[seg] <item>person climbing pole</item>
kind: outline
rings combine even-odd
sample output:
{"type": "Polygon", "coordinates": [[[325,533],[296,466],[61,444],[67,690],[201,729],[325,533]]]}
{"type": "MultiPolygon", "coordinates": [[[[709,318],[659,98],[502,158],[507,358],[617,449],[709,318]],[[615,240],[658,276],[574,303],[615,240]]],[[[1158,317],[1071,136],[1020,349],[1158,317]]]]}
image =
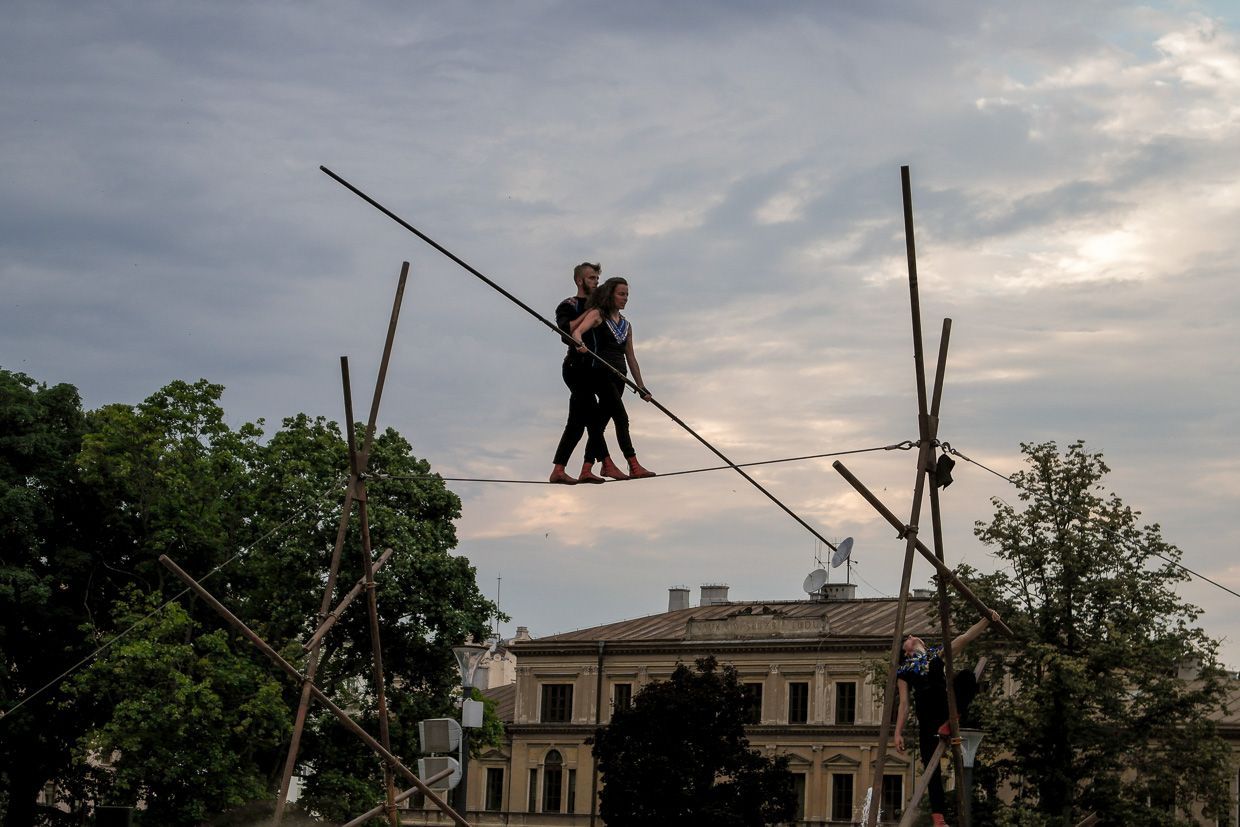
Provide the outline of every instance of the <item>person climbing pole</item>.
{"type": "MultiPolygon", "coordinates": [[[[587,353],[592,350],[597,356],[590,359],[593,384],[598,400],[598,415],[601,429],[609,420],[614,423],[616,439],[629,465],[629,476],[637,479],[656,475],[639,464],[629,431],[629,418],[623,402],[624,381],[602,364],[598,364],[600,359],[626,376],[629,370],[643,400],[650,401],[652,397],[645,387],[635,352],[633,327],[622,314],[629,300],[629,285],[625,279],[612,276],[590,294],[585,311],[572,327],[573,338],[579,343],[578,352],[587,353]]],[[[620,479],[626,478],[606,457],[593,456],[587,443],[587,464],[592,459],[603,459],[603,474],[620,479]]]]}
{"type": "MultiPolygon", "coordinates": [[[[917,713],[919,750],[925,771],[932,774],[928,787],[933,827],[947,827],[943,814],[945,803],[944,787],[939,767],[928,767],[940,739],[950,736],[950,729],[945,666],[942,656],[943,646],[928,647],[921,638],[909,634],[904,641],[900,665],[897,670],[899,703],[893,738],[898,751],[905,752],[904,728],[908,718],[910,690],[917,713]]],[[[952,681],[958,718],[963,720],[978,689],[974,671],[966,669],[957,672],[952,681]]],[[[999,621],[999,614],[991,610],[991,617],[984,617],[950,643],[953,660],[970,643],[982,634],[992,621],[999,621]]]]}
{"type": "Polygon", "coordinates": [[[548,482],[569,485],[580,483],[602,484],[605,480],[593,473],[594,458],[602,458],[604,474],[610,470],[626,478],[611,461],[603,436],[604,423],[599,415],[598,402],[590,364],[591,356],[577,352],[577,342],[572,339],[572,325],[585,311],[588,297],[597,286],[602,270],[601,264],[584,262],[574,267],[573,276],[577,295],[565,299],[557,306],[555,316],[557,326],[565,333],[564,340],[568,347],[562,366],[562,378],[570,392],[568,417],[553,458],[553,469],[548,482]],[[579,477],[575,478],[567,473],[566,466],[580,439],[587,432],[586,458],[579,477]]]}

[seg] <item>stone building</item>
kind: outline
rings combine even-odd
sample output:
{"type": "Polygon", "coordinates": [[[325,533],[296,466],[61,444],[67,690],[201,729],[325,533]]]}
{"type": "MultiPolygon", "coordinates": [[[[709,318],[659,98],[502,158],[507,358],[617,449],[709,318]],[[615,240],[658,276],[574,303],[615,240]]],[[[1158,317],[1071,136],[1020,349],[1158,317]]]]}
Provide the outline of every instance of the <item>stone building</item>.
{"type": "MultiPolygon", "coordinates": [[[[829,584],[809,600],[729,602],[727,586],[702,586],[700,606],[689,607],[689,589],[671,589],[667,612],[541,638],[514,639],[508,646],[517,661],[515,683],[488,690],[508,728],[506,744],[470,762],[468,790],[470,819],[477,824],[602,826],[597,813],[598,778],[586,739],[649,681],[669,678],[676,666],[710,654],[736,668],[752,704],[747,732],[752,746],[769,755],[787,755],[795,777],[801,825],[840,825],[856,823],[870,782],[882,700],[868,681],[872,663],[886,664],[897,610],[896,599],[854,599],[855,585],[829,584]]],[[[915,770],[911,754],[888,753],[884,772],[883,813],[898,816],[912,790],[915,770]]],[[[908,602],[909,632],[935,638],[930,596],[920,593],[908,602]]],[[[414,824],[448,823],[436,813],[420,812],[405,819],[414,824]]]]}

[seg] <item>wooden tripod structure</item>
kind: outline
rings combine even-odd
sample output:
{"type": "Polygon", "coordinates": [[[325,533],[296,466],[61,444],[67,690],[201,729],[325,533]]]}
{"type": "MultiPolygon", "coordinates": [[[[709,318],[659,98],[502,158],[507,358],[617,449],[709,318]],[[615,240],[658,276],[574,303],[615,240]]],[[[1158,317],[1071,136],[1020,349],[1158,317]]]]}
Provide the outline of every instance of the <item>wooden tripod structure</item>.
{"type": "MultiPolygon", "coordinates": [[[[904,524],[838,460],[832,465],[898,532],[898,537],[907,541],[881,719],[870,795],[871,805],[865,827],[876,825],[880,808],[883,774],[891,725],[898,669],[900,664],[914,552],[919,552],[933,564],[938,572],[939,614],[944,646],[942,655],[946,674],[951,742],[958,778],[964,773],[958,715],[951,678],[954,674],[950,642],[952,638],[947,588],[948,582],[986,618],[994,615],[951,570],[944,561],[942,530],[938,493],[937,462],[939,415],[952,320],[944,318],[931,401],[927,401],[920,305],[918,288],[909,168],[903,165],[901,172],[918,408],[919,448],[910,520],[904,524]],[[930,551],[918,538],[919,523],[927,481],[929,485],[934,552],[930,551]]],[[[921,784],[901,824],[910,823],[910,814],[915,813],[926,786],[921,784]]],[[[966,810],[963,785],[957,785],[961,813],[966,810]]],[[[936,767],[932,762],[926,769],[926,781],[936,767]]],[[[996,624],[1011,636],[1011,630],[1000,621],[996,624]]]]}
{"type": "Polygon", "coordinates": [[[277,826],[282,821],[311,698],[316,699],[383,759],[385,803],[354,822],[384,813],[391,827],[398,827],[397,802],[419,791],[461,827],[471,827],[468,821],[436,794],[391,752],[389,724],[376,593],[374,576],[394,553],[388,548],[376,561],[373,557],[367,507],[367,474],[381,399],[410,264],[404,261],[400,274],[368,420],[360,450],[356,442],[348,359],[341,356],[341,367],[349,461],[349,475],[335,543],[318,615],[317,629],[303,647],[307,654],[306,672],[302,674],[166,555],[160,557],[160,561],[287,674],[301,683],[302,690],[273,820],[277,826]],[[372,653],[372,680],[378,708],[379,738],[371,736],[321,691],[314,681],[319,664],[322,642],[348,605],[364,591],[366,595],[372,653]],[[355,503],[360,524],[361,578],[338,604],[332,605],[344,545],[355,503]],[[394,778],[398,773],[413,783],[413,788],[397,795],[394,778]]]}

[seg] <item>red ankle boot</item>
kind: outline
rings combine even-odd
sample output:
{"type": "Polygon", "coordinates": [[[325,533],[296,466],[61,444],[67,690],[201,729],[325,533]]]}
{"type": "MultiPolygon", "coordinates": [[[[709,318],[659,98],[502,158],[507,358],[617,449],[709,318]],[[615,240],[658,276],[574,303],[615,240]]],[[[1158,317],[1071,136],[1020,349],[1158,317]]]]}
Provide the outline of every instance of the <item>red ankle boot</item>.
{"type": "Polygon", "coordinates": [[[548,481],[551,483],[569,485],[575,485],[577,480],[568,475],[563,465],[553,465],[553,470],[548,481]]]}
{"type": "Polygon", "coordinates": [[[609,457],[605,457],[602,461],[601,470],[602,475],[617,480],[626,480],[630,477],[620,470],[609,457]]]}
{"type": "Polygon", "coordinates": [[[601,484],[606,481],[593,473],[593,462],[584,463],[578,478],[577,482],[587,484],[601,484]]]}
{"type": "Polygon", "coordinates": [[[650,471],[642,466],[638,461],[636,455],[628,458],[630,473],[630,477],[635,479],[640,478],[652,477],[656,475],[655,472],[650,471]]]}

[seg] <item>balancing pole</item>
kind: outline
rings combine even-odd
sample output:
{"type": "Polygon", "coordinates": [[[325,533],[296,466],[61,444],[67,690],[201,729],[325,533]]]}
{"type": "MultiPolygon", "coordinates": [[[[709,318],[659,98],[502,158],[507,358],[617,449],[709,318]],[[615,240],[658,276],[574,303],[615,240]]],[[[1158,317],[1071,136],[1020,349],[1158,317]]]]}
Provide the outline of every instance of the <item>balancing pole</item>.
{"type": "MultiPolygon", "coordinates": [[[[511,293],[358,188],[325,166],[320,166],[321,171],[404,228],[521,308],[553,332],[559,340],[564,341],[564,332],[511,293]]],[[[656,399],[644,388],[639,387],[623,373],[599,358],[598,363],[610,371],[638,394],[650,396],[649,402],[698,441],[774,503],[816,538],[834,551],[837,547],[741,468],[656,399]]]]}

